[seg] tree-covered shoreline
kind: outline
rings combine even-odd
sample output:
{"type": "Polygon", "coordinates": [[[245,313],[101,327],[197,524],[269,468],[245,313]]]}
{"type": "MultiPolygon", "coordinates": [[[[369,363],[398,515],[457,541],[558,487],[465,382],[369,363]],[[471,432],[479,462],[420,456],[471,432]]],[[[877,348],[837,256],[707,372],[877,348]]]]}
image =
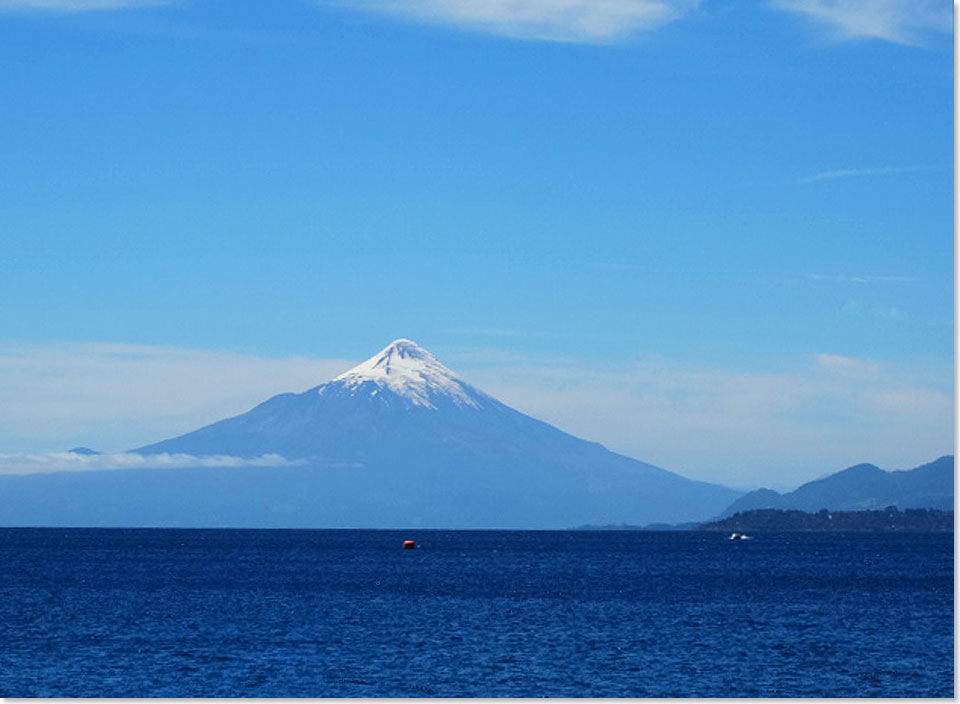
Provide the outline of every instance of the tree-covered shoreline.
{"type": "Polygon", "coordinates": [[[698,528],[705,531],[760,532],[808,531],[813,532],[952,532],[954,528],[954,512],[935,509],[908,509],[901,511],[894,506],[881,510],[843,511],[830,511],[823,509],[816,513],[809,513],[797,510],[761,509],[739,512],[727,518],[702,524],[698,528]]]}

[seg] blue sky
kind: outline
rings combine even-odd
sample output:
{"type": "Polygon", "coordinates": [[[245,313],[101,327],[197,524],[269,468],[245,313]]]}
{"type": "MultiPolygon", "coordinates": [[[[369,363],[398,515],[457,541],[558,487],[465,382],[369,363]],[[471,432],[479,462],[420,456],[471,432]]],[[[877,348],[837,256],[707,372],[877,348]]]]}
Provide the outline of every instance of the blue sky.
{"type": "Polygon", "coordinates": [[[0,0],[0,165],[0,380],[18,392],[0,398],[0,452],[42,452],[82,443],[116,451],[185,431],[272,394],[318,384],[398,337],[413,338],[480,387],[571,432],[690,476],[743,485],[790,484],[860,461],[907,468],[953,450],[953,66],[951,12],[943,3],[890,0],[782,0],[769,2],[636,0],[418,0],[136,3],[123,0],[0,0]],[[210,380],[201,393],[192,377],[201,368],[210,380]],[[160,411],[149,400],[170,393],[160,411]]]}

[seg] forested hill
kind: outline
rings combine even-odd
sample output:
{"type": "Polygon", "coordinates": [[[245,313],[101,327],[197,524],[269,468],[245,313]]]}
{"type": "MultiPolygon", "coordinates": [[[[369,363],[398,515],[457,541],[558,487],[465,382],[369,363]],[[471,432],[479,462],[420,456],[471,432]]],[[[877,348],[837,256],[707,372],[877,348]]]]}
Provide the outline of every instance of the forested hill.
{"type": "Polygon", "coordinates": [[[951,532],[954,528],[954,512],[935,509],[909,509],[902,511],[892,506],[882,510],[846,511],[831,511],[823,510],[816,513],[809,513],[797,510],[760,509],[741,512],[727,518],[701,525],[700,530],[748,533],[806,531],[823,532],[951,532]]]}
{"type": "Polygon", "coordinates": [[[738,513],[759,509],[773,509],[815,512],[825,508],[834,511],[880,510],[892,505],[902,510],[920,508],[952,510],[954,502],[954,456],[944,456],[932,462],[910,470],[898,471],[885,471],[871,464],[860,464],[803,485],[791,492],[782,495],[769,489],[758,489],[739,498],[720,514],[721,519],[738,513]]]}

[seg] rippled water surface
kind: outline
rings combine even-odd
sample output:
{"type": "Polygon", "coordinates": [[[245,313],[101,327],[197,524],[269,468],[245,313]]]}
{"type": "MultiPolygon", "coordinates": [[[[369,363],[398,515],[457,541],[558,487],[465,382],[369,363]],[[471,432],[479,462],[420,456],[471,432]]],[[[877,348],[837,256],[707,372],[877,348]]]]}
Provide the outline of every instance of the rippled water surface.
{"type": "Polygon", "coordinates": [[[691,532],[313,531],[0,529],[0,632],[0,695],[10,697],[269,697],[522,696],[595,697],[953,696],[953,544],[951,535],[779,534],[733,543],[723,535],[691,532]],[[417,550],[400,549],[406,537],[418,540],[417,550]]]}

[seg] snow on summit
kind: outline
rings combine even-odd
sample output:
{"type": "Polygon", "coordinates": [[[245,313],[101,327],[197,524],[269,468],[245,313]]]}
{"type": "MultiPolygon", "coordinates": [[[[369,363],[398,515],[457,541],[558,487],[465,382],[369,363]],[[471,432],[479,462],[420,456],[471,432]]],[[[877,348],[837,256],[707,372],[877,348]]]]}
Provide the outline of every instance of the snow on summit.
{"type": "MultiPolygon", "coordinates": [[[[197,465],[198,476],[189,467],[161,473],[168,483],[156,514],[154,472],[143,475],[144,506],[113,520],[130,524],[164,520],[195,526],[204,520],[213,525],[309,527],[429,525],[463,527],[561,528],[568,525],[693,521],[717,515],[743,493],[689,480],[573,436],[507,406],[469,385],[415,343],[402,339],[333,380],[300,393],[280,393],[240,415],[224,419],[185,434],[132,451],[142,456],[240,457],[243,464],[227,467],[197,465]],[[264,467],[253,464],[265,455],[285,458],[288,464],[264,467]],[[223,501],[223,481],[231,481],[230,501],[223,501]],[[196,485],[211,487],[194,501],[196,485]]],[[[51,516],[49,505],[68,505],[73,499],[73,485],[64,485],[53,501],[46,501],[42,486],[28,495],[46,512],[34,516],[51,516]]],[[[92,491],[91,507],[84,521],[98,521],[101,494],[92,491]]],[[[115,496],[126,496],[126,474],[102,472],[119,476],[115,496]]]]}
{"type": "Polygon", "coordinates": [[[371,383],[377,387],[373,393],[380,389],[386,389],[402,397],[414,405],[435,409],[434,402],[438,397],[442,397],[458,405],[479,408],[485,395],[465,382],[442,364],[429,352],[409,339],[397,339],[372,357],[320,387],[318,393],[323,394],[328,387],[337,386],[357,391],[363,385],[371,383]]]}

